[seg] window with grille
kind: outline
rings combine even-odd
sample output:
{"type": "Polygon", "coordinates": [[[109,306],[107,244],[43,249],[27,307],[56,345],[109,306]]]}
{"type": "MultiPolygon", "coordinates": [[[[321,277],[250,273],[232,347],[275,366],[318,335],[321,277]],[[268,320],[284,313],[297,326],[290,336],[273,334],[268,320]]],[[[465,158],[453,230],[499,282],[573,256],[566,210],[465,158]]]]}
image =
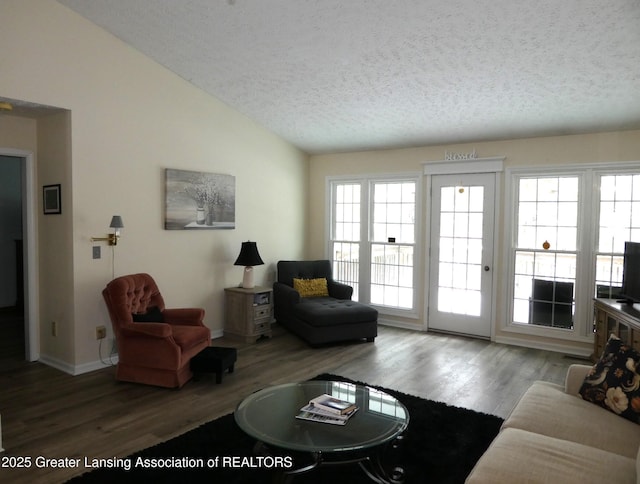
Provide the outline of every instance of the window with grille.
{"type": "Polygon", "coordinates": [[[617,299],[622,283],[624,243],[628,241],[640,242],[640,174],[618,174],[616,175],[601,175],[600,181],[599,219],[598,236],[596,255],[596,297],[617,299]]]}
{"type": "Polygon", "coordinates": [[[416,203],[415,192],[416,182],[374,182],[373,187],[373,223],[371,239],[371,292],[370,302],[374,304],[409,309],[413,307],[415,220],[415,209],[416,203]]]}
{"type": "Polygon", "coordinates": [[[353,286],[353,300],[358,300],[359,288],[360,247],[361,233],[361,183],[356,183],[338,183],[333,186],[332,194],[333,201],[332,208],[333,212],[332,223],[332,255],[333,275],[335,280],[353,286]]]}
{"type": "Polygon", "coordinates": [[[517,187],[517,226],[515,250],[515,267],[513,309],[513,322],[571,329],[573,325],[573,313],[576,276],[579,191],[579,176],[564,176],[562,177],[523,177],[519,179],[517,187]]]}
{"type": "Polygon", "coordinates": [[[617,298],[622,282],[624,243],[628,241],[640,242],[640,173],[620,165],[597,165],[557,169],[567,174],[556,175],[531,171],[511,174],[510,182],[513,186],[513,200],[507,202],[513,206],[512,233],[512,293],[510,309],[512,328],[559,328],[576,334],[566,338],[591,338],[593,320],[591,306],[593,297],[617,298]]]}
{"type": "Polygon", "coordinates": [[[417,185],[417,178],[405,179],[376,179],[367,178],[357,181],[331,181],[331,238],[329,243],[335,279],[355,287],[353,299],[384,307],[403,310],[413,310],[415,306],[415,272],[417,185]]]}

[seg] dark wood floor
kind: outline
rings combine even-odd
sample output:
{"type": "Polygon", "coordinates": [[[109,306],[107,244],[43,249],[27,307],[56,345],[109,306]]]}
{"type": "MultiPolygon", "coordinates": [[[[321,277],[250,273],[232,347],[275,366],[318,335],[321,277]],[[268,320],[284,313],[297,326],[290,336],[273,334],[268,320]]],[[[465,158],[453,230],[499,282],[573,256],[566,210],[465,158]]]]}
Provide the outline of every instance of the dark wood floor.
{"type": "MultiPolygon", "coordinates": [[[[243,397],[265,386],[292,381],[302,381],[323,372],[328,372],[451,404],[505,417],[532,381],[539,379],[561,383],[568,365],[582,361],[545,351],[513,347],[457,336],[416,332],[381,326],[375,343],[356,343],[313,349],[276,326],[273,338],[250,346],[223,339],[216,340],[215,345],[239,347],[238,360],[235,373],[226,376],[220,386],[210,379],[189,382],[180,390],[169,390],[115,381],[113,367],[74,377],[39,363],[16,362],[15,350],[11,357],[0,355],[0,408],[5,456],[42,456],[48,458],[81,457],[97,458],[120,457],[171,438],[212,419],[231,412],[243,397]]],[[[0,468],[0,482],[23,483],[61,483],[85,469],[46,469],[15,470],[0,468]]]]}

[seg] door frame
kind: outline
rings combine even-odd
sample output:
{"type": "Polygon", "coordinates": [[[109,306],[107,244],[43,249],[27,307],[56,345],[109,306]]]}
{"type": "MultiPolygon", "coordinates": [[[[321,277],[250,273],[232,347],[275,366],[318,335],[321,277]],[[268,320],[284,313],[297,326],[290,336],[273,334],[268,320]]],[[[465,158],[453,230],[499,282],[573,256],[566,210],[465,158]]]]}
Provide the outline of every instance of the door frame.
{"type": "Polygon", "coordinates": [[[37,361],[40,355],[39,313],[37,247],[37,202],[35,170],[35,162],[33,153],[29,151],[0,147],[0,155],[15,157],[21,159],[22,207],[22,218],[23,226],[22,233],[24,245],[23,259],[24,263],[24,320],[25,342],[25,359],[30,362],[37,361]]]}
{"type": "MultiPolygon", "coordinates": [[[[504,170],[505,155],[500,157],[478,158],[455,160],[442,160],[423,163],[423,172],[425,176],[425,186],[427,195],[425,204],[426,228],[423,235],[425,251],[425,262],[423,278],[424,297],[423,320],[422,327],[424,331],[429,331],[430,286],[431,256],[431,239],[430,235],[432,226],[431,210],[432,198],[431,194],[432,186],[432,177],[436,175],[468,175],[493,173],[495,180],[494,203],[494,232],[501,229],[500,221],[503,210],[500,202],[502,198],[502,174],[504,170]]],[[[493,248],[493,267],[491,309],[492,321],[490,329],[490,340],[494,342],[497,324],[496,318],[497,312],[498,279],[502,277],[504,269],[502,263],[498,257],[498,246],[500,239],[499,235],[494,233],[493,248]]]]}

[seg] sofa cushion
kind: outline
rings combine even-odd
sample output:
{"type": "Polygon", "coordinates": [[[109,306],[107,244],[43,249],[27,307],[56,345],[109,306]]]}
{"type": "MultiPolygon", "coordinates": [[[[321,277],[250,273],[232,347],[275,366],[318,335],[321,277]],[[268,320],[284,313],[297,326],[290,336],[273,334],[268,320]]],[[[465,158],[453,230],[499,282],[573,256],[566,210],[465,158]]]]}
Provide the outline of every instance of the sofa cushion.
{"type": "Polygon", "coordinates": [[[329,297],[327,278],[321,278],[305,279],[293,278],[293,287],[300,295],[300,297],[329,297]]]}
{"type": "Polygon", "coordinates": [[[517,429],[503,429],[476,464],[465,483],[525,483],[589,483],[600,484],[606,482],[620,484],[636,482],[635,459],[577,443],[517,429]]]}
{"type": "Polygon", "coordinates": [[[328,297],[311,298],[301,299],[299,304],[294,307],[295,316],[313,326],[328,326],[376,321],[378,314],[377,310],[366,305],[350,300],[341,300],[328,297]]]}
{"type": "Polygon", "coordinates": [[[565,393],[562,387],[552,383],[539,381],[533,383],[520,400],[503,424],[502,429],[515,428],[590,446],[635,459],[640,442],[640,430],[637,425],[576,396],[565,393]]]}
{"type": "Polygon", "coordinates": [[[640,354],[615,336],[611,335],[599,360],[593,367],[585,379],[579,392],[583,399],[597,405],[638,424],[640,423],[640,373],[640,354]]]}

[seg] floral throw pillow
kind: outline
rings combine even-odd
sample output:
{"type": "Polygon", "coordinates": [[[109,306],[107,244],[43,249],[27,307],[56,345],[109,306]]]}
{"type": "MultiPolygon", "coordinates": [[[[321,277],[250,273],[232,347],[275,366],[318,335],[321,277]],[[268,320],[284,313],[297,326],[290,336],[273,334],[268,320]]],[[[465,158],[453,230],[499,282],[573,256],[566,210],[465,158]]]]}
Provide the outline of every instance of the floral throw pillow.
{"type": "Polygon", "coordinates": [[[592,368],[582,384],[579,392],[583,399],[600,406],[640,425],[640,353],[624,343],[614,335],[611,335],[598,362],[592,368]]]}

